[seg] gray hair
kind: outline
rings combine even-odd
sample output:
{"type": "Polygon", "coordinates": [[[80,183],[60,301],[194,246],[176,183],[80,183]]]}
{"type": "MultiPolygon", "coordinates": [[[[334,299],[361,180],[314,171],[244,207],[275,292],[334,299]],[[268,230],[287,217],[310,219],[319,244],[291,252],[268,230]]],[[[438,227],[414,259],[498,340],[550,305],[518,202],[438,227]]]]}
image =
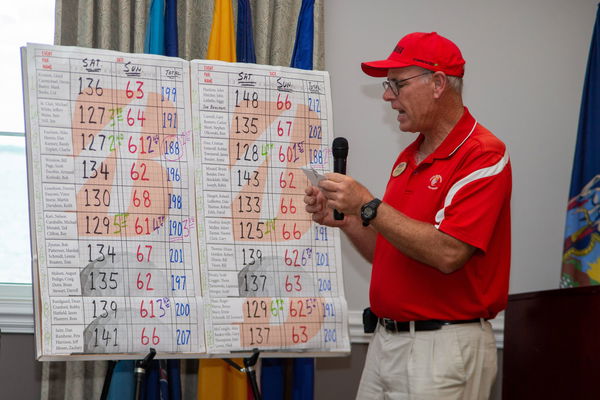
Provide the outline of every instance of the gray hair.
{"type": "Polygon", "coordinates": [[[463,85],[463,81],[462,77],[454,76],[447,75],[448,83],[451,88],[457,93],[462,96],[463,85]]]}
{"type": "MultiPolygon", "coordinates": [[[[457,93],[457,94],[462,95],[463,85],[463,81],[462,77],[447,75],[446,75],[448,82],[449,87],[457,93]]],[[[424,73],[427,72],[435,72],[422,67],[414,66],[424,73]]],[[[423,79],[431,79],[429,75],[425,75],[424,74],[423,79]]]]}

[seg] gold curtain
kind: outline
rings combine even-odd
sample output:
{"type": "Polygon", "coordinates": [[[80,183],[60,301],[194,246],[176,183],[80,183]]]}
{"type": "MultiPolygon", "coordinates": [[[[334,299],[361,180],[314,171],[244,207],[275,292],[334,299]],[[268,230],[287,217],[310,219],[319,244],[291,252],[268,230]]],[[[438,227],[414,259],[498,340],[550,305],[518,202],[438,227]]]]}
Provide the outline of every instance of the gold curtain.
{"type": "MultiPolygon", "coordinates": [[[[79,46],[140,53],[144,51],[145,30],[148,12],[151,0],[56,0],[55,38],[54,42],[58,45],[79,46]]],[[[289,66],[294,44],[298,14],[303,0],[250,0],[252,14],[257,63],[262,64],[289,66]]],[[[213,8],[213,0],[177,0],[178,15],[179,55],[185,59],[201,59],[205,57],[212,24],[213,8]]],[[[315,0],[315,18],[313,64],[316,69],[324,69],[323,0],[315,0]]],[[[232,0],[234,11],[234,22],[237,21],[237,0],[232,0]]]]}

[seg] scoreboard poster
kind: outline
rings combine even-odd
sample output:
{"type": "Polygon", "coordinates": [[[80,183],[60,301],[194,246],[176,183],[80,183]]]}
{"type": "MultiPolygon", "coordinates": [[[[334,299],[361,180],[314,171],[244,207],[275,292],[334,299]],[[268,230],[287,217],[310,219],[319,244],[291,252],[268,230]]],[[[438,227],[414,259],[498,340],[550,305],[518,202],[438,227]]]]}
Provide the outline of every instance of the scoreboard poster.
{"type": "Polygon", "coordinates": [[[22,52],[37,359],[43,360],[76,359],[138,359],[154,347],[161,358],[214,357],[248,353],[255,348],[271,356],[332,355],[349,352],[348,311],[344,295],[339,230],[315,224],[304,210],[304,189],[309,184],[306,171],[315,174],[331,171],[333,130],[329,77],[327,72],[250,64],[200,60],[188,61],[178,58],[71,47],[29,44],[22,52]]]}

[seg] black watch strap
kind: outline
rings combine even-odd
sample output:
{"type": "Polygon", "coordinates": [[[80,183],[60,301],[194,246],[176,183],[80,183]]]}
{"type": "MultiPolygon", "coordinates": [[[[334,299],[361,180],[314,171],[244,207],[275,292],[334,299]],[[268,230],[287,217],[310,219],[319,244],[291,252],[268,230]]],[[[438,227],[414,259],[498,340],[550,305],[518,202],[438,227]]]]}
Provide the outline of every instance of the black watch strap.
{"type": "Polygon", "coordinates": [[[363,226],[368,226],[373,219],[377,216],[377,209],[382,202],[379,198],[374,198],[374,199],[364,204],[361,208],[361,212],[360,214],[362,221],[363,226]]]}

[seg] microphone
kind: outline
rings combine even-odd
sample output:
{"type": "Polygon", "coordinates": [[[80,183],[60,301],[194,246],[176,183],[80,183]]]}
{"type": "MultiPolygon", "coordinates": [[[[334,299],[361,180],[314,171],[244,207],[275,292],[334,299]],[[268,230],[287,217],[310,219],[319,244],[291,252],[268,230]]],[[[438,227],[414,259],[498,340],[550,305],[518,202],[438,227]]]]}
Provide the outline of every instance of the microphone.
{"type": "MultiPolygon", "coordinates": [[[[334,159],[334,172],[346,175],[346,164],[348,152],[349,148],[347,139],[343,137],[338,137],[333,140],[332,147],[332,152],[334,159]]],[[[344,220],[344,214],[334,210],[334,220],[344,220]]]]}

